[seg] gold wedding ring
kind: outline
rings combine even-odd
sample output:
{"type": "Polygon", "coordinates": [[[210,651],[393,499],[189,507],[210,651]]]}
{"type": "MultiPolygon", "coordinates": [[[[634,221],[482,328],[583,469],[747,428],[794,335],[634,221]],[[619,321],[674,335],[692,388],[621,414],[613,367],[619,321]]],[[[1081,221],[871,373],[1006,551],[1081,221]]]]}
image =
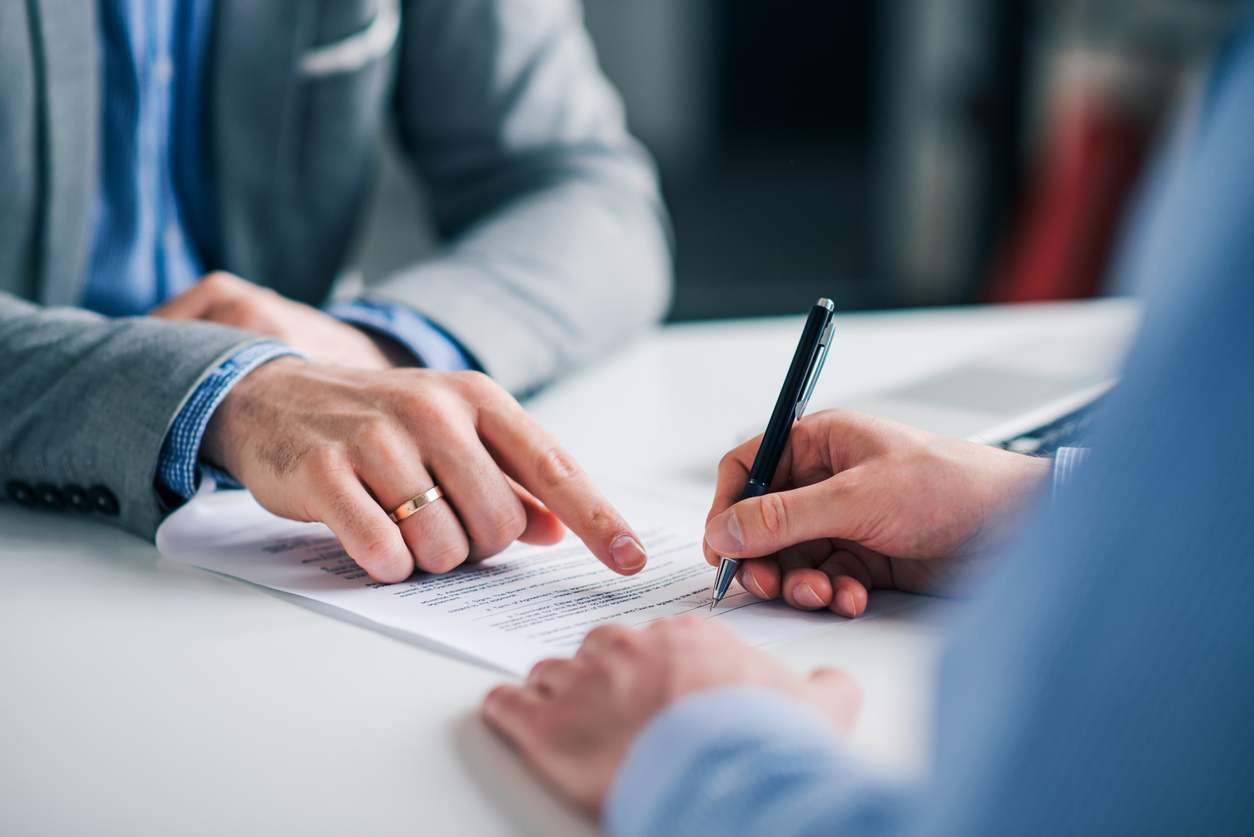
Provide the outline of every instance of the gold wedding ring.
{"type": "Polygon", "coordinates": [[[389,516],[394,522],[399,523],[426,506],[442,498],[444,492],[437,486],[433,486],[427,490],[411,499],[390,513],[389,516]]]}

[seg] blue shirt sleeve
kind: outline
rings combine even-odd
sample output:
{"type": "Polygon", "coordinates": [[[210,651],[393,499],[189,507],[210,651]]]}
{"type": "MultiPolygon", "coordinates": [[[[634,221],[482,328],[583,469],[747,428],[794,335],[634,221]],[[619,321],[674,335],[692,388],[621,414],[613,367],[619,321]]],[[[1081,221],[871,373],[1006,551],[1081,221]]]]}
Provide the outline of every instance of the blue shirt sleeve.
{"type": "Polygon", "coordinates": [[[1038,508],[956,625],[938,674],[932,770],[911,795],[872,782],[782,699],[710,692],[669,710],[643,731],[625,759],[607,803],[606,820],[615,834],[807,835],[834,834],[986,837],[1131,834],[1248,834],[1254,819],[1254,566],[1254,449],[1240,440],[1254,418],[1254,172],[1254,5],[1239,36],[1219,54],[1185,173],[1162,197],[1156,235],[1147,241],[1138,284],[1149,297],[1142,329],[1120,383],[1094,419],[1093,448],[1100,458],[1081,468],[1056,502],[1038,508]]]}
{"type": "MultiPolygon", "coordinates": [[[[203,379],[176,416],[164,440],[158,463],[158,477],[164,486],[185,499],[192,498],[199,485],[202,469],[210,467],[198,462],[198,455],[204,433],[213,412],[234,386],[246,375],[268,361],[284,356],[301,356],[299,352],[281,343],[269,341],[251,345],[226,360],[203,379]]],[[[234,484],[233,480],[215,469],[215,474],[220,484],[234,484]]]]}
{"type": "Polygon", "coordinates": [[[1056,503],[1088,454],[1088,448],[1062,447],[1055,452],[1052,486],[1052,498],[1056,503]]]}
{"type": "MultiPolygon", "coordinates": [[[[230,476],[197,461],[201,441],[208,422],[217,406],[240,379],[262,364],[277,357],[301,354],[291,348],[275,341],[250,346],[226,361],[203,380],[176,417],[164,441],[158,467],[159,478],[166,487],[186,500],[194,495],[199,485],[202,473],[211,469],[219,485],[237,485],[230,476]]],[[[378,300],[362,299],[330,306],[327,313],[345,322],[389,336],[410,351],[421,364],[429,368],[447,371],[480,370],[477,362],[437,326],[404,305],[378,300]]]]}
{"type": "Polygon", "coordinates": [[[360,299],[334,304],[325,309],[330,316],[364,329],[381,333],[393,339],[410,352],[423,367],[445,371],[482,370],[478,362],[449,335],[440,328],[415,311],[402,304],[378,299],[360,299]]]}
{"type": "Polygon", "coordinates": [[[663,835],[807,834],[827,833],[833,823],[824,812],[840,812],[841,834],[888,834],[902,821],[913,797],[912,789],[868,778],[868,774],[844,754],[829,721],[809,705],[783,693],[759,686],[735,685],[704,690],[681,699],[654,718],[636,739],[619,769],[604,805],[604,823],[614,837],[659,837],[663,835]]]}

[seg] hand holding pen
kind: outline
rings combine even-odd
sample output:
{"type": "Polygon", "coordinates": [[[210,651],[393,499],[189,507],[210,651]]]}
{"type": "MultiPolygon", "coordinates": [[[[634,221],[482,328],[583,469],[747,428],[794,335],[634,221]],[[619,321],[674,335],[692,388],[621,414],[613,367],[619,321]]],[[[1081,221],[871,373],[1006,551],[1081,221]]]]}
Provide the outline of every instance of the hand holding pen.
{"type": "Polygon", "coordinates": [[[967,589],[970,580],[998,549],[1009,530],[1054,476],[1052,460],[1017,454],[993,446],[940,436],[890,420],[848,410],[822,410],[793,425],[768,494],[741,500],[743,489],[760,451],[762,437],[747,441],[728,453],[720,463],[715,493],[704,531],[703,557],[717,567],[723,556],[743,559],[736,578],[748,592],[761,599],[782,599],[791,607],[804,611],[827,610],[850,619],[866,612],[872,589],[893,589],[909,593],[944,595],[967,589]]]}
{"type": "MultiPolygon", "coordinates": [[[[741,496],[742,500],[763,495],[768,491],[789,436],[793,423],[802,417],[823,366],[832,337],[834,305],[830,300],[823,298],[818,300],[809,315],[777,401],[741,496]]],[[[711,611],[722,600],[741,563],[739,559],[724,558],[720,562],[712,592],[711,611]]]]}

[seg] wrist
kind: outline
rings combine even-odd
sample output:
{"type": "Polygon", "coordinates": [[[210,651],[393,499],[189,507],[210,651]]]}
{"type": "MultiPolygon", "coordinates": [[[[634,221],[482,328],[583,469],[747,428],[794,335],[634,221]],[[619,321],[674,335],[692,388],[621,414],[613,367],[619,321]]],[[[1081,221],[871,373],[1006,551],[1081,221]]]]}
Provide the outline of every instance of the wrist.
{"type": "Polygon", "coordinates": [[[999,543],[1012,531],[1019,517],[1035,500],[1043,488],[1053,479],[1053,459],[1046,457],[1039,457],[1006,451],[996,448],[987,448],[996,461],[995,478],[985,483],[984,512],[985,523],[976,542],[987,547],[999,543]]]}
{"type": "Polygon", "coordinates": [[[255,369],[240,380],[220,403],[208,422],[200,447],[200,460],[237,477],[242,474],[242,448],[247,435],[240,431],[262,394],[273,388],[277,381],[308,365],[308,361],[296,356],[288,356],[275,359],[255,369]]]}
{"type": "Polygon", "coordinates": [[[375,334],[352,323],[342,323],[352,335],[351,344],[351,363],[345,363],[343,358],[328,359],[329,365],[340,365],[374,371],[385,371],[394,368],[413,365],[412,361],[406,362],[404,350],[396,346],[389,348],[386,344],[387,338],[375,334]]]}
{"type": "Polygon", "coordinates": [[[1054,459],[1049,456],[1040,456],[1011,452],[1007,452],[1008,456],[1007,462],[1012,465],[1013,475],[1013,482],[1017,487],[1017,495],[1021,497],[1030,496],[1050,479],[1053,471],[1054,459]]]}
{"type": "Polygon", "coordinates": [[[456,371],[480,368],[454,338],[416,311],[401,303],[379,298],[360,298],[352,301],[337,303],[327,308],[325,312],[340,321],[354,326],[370,337],[395,367],[422,367],[447,371],[456,371]]]}

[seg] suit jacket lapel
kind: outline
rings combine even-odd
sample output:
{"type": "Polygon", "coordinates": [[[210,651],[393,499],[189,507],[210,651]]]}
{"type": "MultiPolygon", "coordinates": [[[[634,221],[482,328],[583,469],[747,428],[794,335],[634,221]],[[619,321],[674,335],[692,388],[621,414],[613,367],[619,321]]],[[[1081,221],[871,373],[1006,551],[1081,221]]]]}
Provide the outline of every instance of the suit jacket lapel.
{"type": "Polygon", "coordinates": [[[100,112],[98,39],[95,0],[27,0],[31,15],[37,69],[40,122],[41,174],[43,198],[38,252],[38,297],[47,305],[71,305],[77,301],[88,250],[95,191],[97,187],[100,112]]]}

